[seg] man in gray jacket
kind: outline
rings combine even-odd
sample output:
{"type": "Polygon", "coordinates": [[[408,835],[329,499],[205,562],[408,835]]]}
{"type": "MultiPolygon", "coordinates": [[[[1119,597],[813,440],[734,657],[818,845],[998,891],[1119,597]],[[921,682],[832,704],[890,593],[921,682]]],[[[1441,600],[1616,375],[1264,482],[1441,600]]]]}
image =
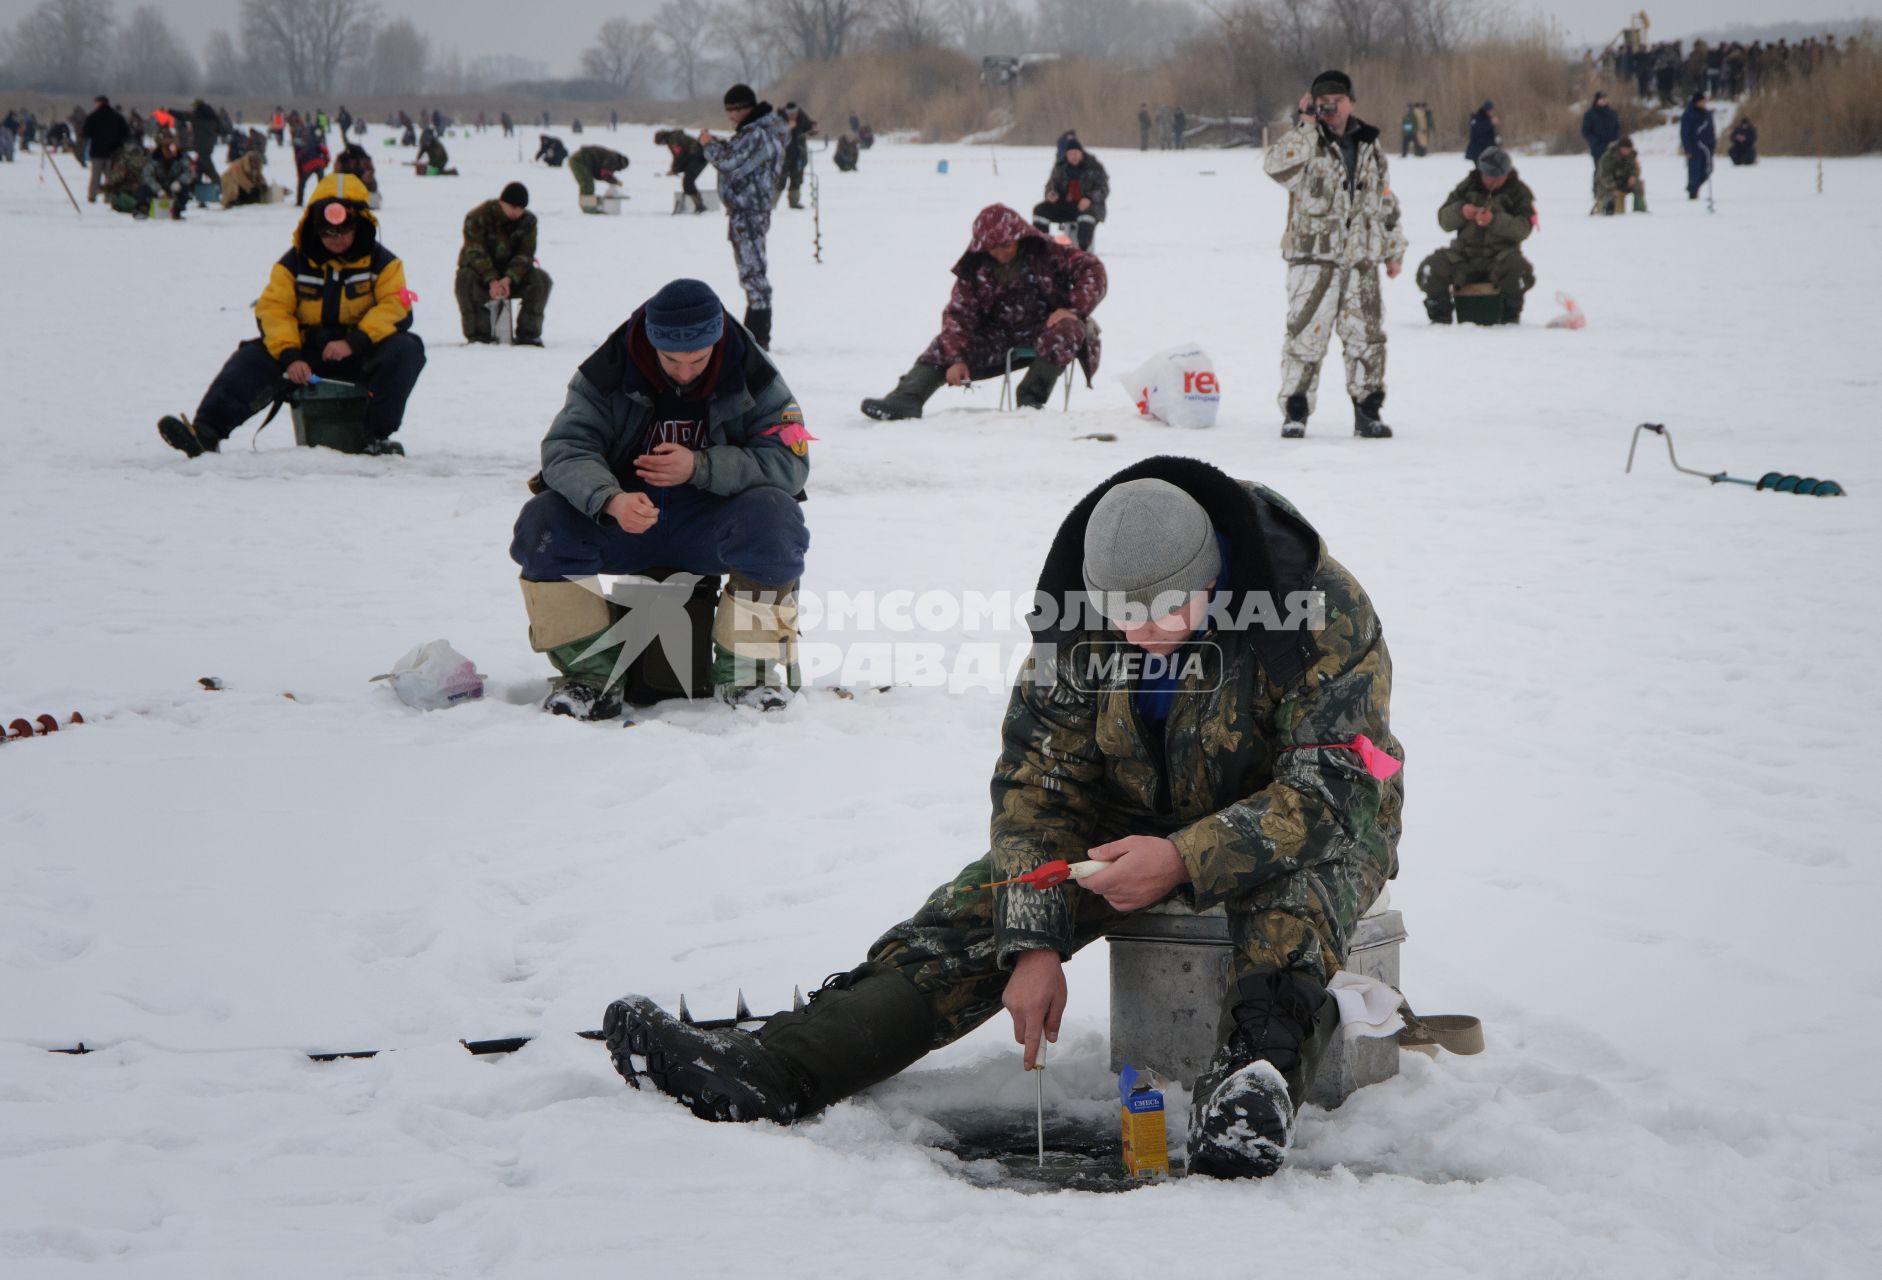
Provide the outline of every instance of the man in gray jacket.
{"type": "Polygon", "coordinates": [[[773,203],[785,163],[785,149],[792,127],[766,102],[758,102],[751,87],[738,83],[724,94],[724,106],[736,129],[729,138],[718,138],[708,129],[698,135],[706,157],[719,173],[718,190],[728,217],[728,233],[747,303],[744,325],[762,348],[769,349],[772,321],[772,289],[769,281],[766,245],[773,203]]]}
{"type": "Polygon", "coordinates": [[[776,368],[703,282],[680,278],[663,287],[580,366],[542,445],[542,471],[516,524],[511,556],[520,566],[532,644],[560,671],[544,709],[590,721],[618,717],[624,708],[620,684],[637,635],[642,646],[652,637],[644,627],[618,625],[606,599],[588,585],[599,574],[639,574],[655,569],[729,578],[714,621],[712,685],[721,699],[766,710],[783,705],[797,688],[795,592],[810,537],[798,503],[810,466],[803,414],[776,368]]]}

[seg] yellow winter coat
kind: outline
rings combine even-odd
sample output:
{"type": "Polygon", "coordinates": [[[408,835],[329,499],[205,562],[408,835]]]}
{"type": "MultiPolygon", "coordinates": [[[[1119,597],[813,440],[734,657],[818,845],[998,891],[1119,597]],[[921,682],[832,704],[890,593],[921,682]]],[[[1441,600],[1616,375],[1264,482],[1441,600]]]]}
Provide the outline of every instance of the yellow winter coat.
{"type": "Polygon", "coordinates": [[[344,339],[358,356],[394,333],[410,329],[412,319],[402,262],[378,241],[378,224],[368,205],[369,193],[356,176],[336,173],[320,180],[297,228],[294,247],[274,264],[268,285],[254,306],[267,351],[283,365],[316,355],[327,342],[344,339]],[[329,257],[317,231],[326,224],[325,209],[338,201],[350,211],[357,227],[354,242],[344,258],[329,257]]]}

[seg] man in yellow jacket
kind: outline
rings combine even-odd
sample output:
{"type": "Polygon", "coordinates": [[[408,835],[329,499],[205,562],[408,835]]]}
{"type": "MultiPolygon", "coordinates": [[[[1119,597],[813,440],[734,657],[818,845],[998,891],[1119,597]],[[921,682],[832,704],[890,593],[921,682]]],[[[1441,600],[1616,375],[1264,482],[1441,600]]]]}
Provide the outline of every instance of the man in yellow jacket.
{"type": "Polygon", "coordinates": [[[377,220],[368,206],[368,191],[355,175],[335,174],[321,180],[302,216],[292,248],[278,260],[254,309],[261,337],[241,343],[206,392],[193,419],[166,415],[157,424],[162,439],[191,457],[214,451],[247,418],[285,397],[290,388],[324,377],[367,388],[367,454],[403,454],[403,448],[389,438],[400,426],[408,398],[425,363],[424,343],[412,330],[411,302],[401,260],[379,242],[377,220]]]}

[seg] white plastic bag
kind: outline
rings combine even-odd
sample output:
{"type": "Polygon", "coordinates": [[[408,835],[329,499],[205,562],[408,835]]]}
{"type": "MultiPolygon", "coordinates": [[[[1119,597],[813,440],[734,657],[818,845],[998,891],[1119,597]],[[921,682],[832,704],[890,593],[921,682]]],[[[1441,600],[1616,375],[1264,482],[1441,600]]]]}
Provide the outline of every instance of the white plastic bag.
{"type": "Polygon", "coordinates": [[[373,681],[389,680],[394,693],[407,705],[422,710],[441,709],[483,697],[484,683],[473,662],[459,653],[446,640],[440,639],[415,647],[398,660],[391,672],[372,677],[373,681]]]}
{"type": "Polygon", "coordinates": [[[1206,428],[1214,425],[1219,411],[1220,389],[1211,358],[1195,343],[1176,346],[1152,356],[1133,372],[1119,379],[1134,401],[1140,414],[1158,419],[1170,425],[1188,428],[1206,428]]]}

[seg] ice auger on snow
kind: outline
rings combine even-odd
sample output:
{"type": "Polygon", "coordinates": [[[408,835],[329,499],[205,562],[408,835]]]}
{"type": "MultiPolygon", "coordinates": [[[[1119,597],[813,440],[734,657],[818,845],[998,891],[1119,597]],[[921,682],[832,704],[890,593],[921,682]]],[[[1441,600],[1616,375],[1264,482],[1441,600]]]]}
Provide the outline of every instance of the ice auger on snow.
{"type": "Polygon", "coordinates": [[[1767,472],[1756,481],[1732,476],[1724,472],[1713,473],[1685,467],[1678,463],[1669,429],[1664,424],[1642,423],[1635,428],[1630,446],[1626,471],[1631,473],[1640,433],[1646,431],[1657,434],[1666,441],[1671,465],[1680,472],[1705,478],[1713,484],[1728,483],[1752,487],[1757,490],[1793,493],[1811,496],[1844,496],[1846,491],[1834,480],[1806,477],[1774,471],[1767,472]]]}

